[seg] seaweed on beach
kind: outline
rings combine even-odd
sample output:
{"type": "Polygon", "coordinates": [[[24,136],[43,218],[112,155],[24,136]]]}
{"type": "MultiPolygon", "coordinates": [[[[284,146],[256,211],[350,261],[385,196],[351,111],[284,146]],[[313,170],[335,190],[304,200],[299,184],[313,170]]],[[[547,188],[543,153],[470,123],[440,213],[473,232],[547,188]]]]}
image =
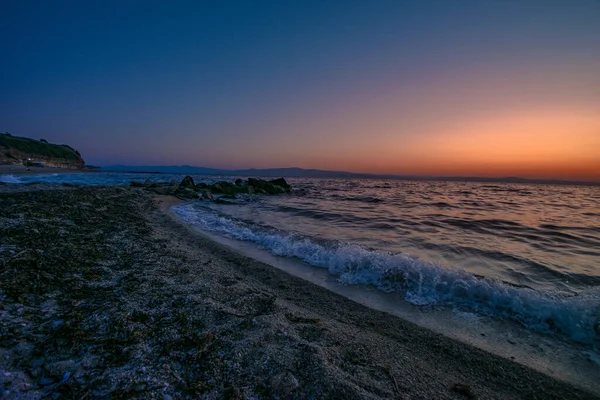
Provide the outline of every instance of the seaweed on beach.
{"type": "Polygon", "coordinates": [[[501,398],[540,393],[546,398],[586,398],[586,394],[529,370],[459,344],[395,318],[356,305],[347,300],[270,267],[226,251],[214,243],[190,236],[187,229],[177,225],[157,206],[155,196],[140,188],[89,188],[32,186],[0,190],[0,397],[68,399],[119,398],[197,398],[218,399],[333,398],[356,399],[395,398],[454,398],[461,395],[501,398]]]}
{"type": "MultiPolygon", "coordinates": [[[[221,393],[232,398],[249,395],[270,398],[279,390],[287,391],[285,383],[276,383],[284,389],[270,389],[270,380],[280,369],[241,350],[247,334],[261,324],[256,319],[274,312],[276,298],[268,293],[233,289],[239,279],[223,276],[211,285],[197,275],[198,261],[190,259],[167,238],[157,236],[144,213],[156,212],[152,197],[136,189],[112,188],[65,188],[60,190],[30,191],[0,194],[0,294],[2,302],[0,351],[6,363],[3,387],[21,395],[80,398],[110,396],[114,398],[145,397],[158,391],[177,397],[193,397],[221,393]]],[[[266,360],[273,354],[265,351],[266,360]]]]}

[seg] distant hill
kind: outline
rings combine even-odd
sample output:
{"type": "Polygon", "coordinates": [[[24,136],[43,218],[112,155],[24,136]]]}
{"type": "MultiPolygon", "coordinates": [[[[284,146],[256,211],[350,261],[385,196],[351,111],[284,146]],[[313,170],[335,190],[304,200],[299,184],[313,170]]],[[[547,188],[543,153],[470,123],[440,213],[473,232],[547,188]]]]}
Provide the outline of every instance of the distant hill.
{"type": "Polygon", "coordinates": [[[408,176],[389,174],[374,174],[312,169],[305,169],[296,167],[261,169],[241,169],[237,170],[219,169],[186,165],[176,166],[136,166],[114,165],[102,167],[102,171],[118,171],[123,172],[146,173],[190,174],[205,175],[244,176],[279,177],[335,178],[360,179],[382,179],[405,180],[438,181],[488,182],[513,183],[559,184],[600,186],[600,182],[583,182],[559,180],[531,179],[513,177],[497,178],[475,177],[430,177],[408,176]]]}
{"type": "Polygon", "coordinates": [[[325,177],[323,178],[340,177],[355,178],[364,177],[372,177],[375,175],[367,174],[363,174],[340,171],[335,171],[297,168],[298,167],[282,168],[260,169],[241,169],[237,170],[219,169],[191,166],[187,165],[177,166],[135,166],[115,165],[111,166],[101,167],[105,171],[117,171],[141,173],[159,173],[182,174],[217,175],[240,176],[253,176],[274,177],[278,176],[291,177],[325,177]]]}
{"type": "Polygon", "coordinates": [[[42,139],[38,140],[22,137],[14,136],[8,133],[0,134],[0,164],[12,164],[35,165],[63,168],[75,168],[79,169],[84,167],[85,162],[78,151],[67,145],[62,145],[52,144],[42,139]]]}

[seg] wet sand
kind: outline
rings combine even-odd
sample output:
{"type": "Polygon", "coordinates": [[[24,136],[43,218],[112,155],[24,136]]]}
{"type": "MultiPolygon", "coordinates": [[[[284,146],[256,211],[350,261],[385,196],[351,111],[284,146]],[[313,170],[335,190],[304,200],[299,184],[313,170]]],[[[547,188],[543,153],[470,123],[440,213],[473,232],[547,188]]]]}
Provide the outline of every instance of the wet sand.
{"type": "Polygon", "coordinates": [[[150,195],[136,188],[59,188],[41,191],[36,185],[27,186],[27,191],[14,192],[11,185],[2,185],[0,192],[0,328],[0,375],[7,398],[34,398],[56,394],[64,397],[167,398],[330,398],[358,399],[393,398],[419,399],[597,398],[592,394],[518,364],[451,339],[391,315],[367,308],[318,286],[237,253],[200,235],[195,235],[164,211],[170,201],[150,195]]]}

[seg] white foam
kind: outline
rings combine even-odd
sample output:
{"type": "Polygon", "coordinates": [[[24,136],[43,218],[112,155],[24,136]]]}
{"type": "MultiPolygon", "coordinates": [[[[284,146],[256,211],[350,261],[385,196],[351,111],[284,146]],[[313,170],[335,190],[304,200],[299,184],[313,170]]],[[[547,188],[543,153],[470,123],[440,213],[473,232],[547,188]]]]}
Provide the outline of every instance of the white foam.
{"type": "Polygon", "coordinates": [[[402,253],[389,253],[369,250],[355,244],[332,243],[320,244],[313,240],[290,233],[265,229],[221,216],[191,203],[174,207],[173,211],[184,221],[201,229],[235,239],[256,243],[278,256],[297,258],[314,266],[325,268],[341,282],[348,284],[370,284],[383,291],[402,293],[407,301],[416,305],[439,306],[453,306],[465,311],[514,320],[538,331],[559,333],[581,343],[595,343],[598,339],[594,326],[598,323],[600,315],[600,292],[591,290],[580,296],[568,298],[560,297],[526,288],[515,288],[493,279],[481,279],[463,270],[445,268],[402,253]]]}
{"type": "Polygon", "coordinates": [[[21,183],[20,179],[14,176],[14,175],[9,174],[7,175],[0,175],[0,182],[9,183],[21,183]]]}

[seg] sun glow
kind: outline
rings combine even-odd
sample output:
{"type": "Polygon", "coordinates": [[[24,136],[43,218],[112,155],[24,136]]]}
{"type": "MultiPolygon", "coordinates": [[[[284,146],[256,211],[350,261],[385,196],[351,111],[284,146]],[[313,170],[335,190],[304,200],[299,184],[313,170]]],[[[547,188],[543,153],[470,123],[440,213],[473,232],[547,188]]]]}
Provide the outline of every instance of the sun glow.
{"type": "Polygon", "coordinates": [[[519,113],[482,118],[458,125],[448,130],[422,135],[420,139],[410,144],[408,152],[406,143],[399,143],[382,151],[378,169],[410,174],[464,175],[542,177],[549,178],[570,179],[574,178],[600,180],[600,116],[592,113],[564,112],[550,110],[545,112],[519,113]],[[414,151],[417,149],[427,149],[427,153],[414,151]]]}

